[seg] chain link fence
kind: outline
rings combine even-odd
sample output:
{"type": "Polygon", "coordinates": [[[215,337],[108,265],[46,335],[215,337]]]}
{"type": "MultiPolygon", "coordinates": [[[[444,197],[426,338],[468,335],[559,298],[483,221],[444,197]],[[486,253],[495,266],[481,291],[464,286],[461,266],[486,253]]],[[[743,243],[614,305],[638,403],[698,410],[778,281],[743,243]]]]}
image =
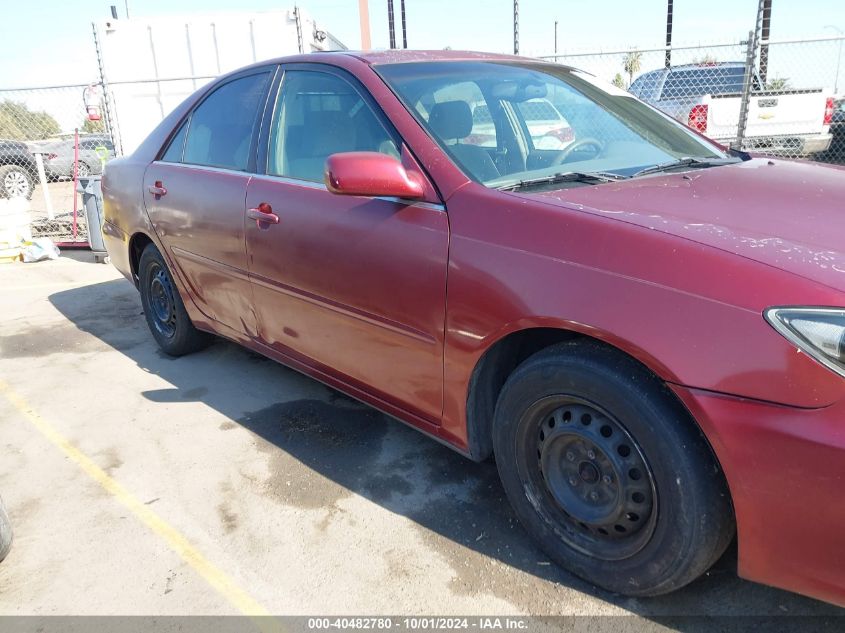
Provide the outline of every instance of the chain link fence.
{"type": "Polygon", "coordinates": [[[76,179],[102,173],[105,164],[115,156],[115,147],[103,115],[103,100],[98,86],[75,85],[69,86],[13,90],[0,90],[0,198],[22,198],[28,201],[33,236],[45,236],[62,243],[87,241],[87,230],[79,196],[76,191],[76,179]]]}
{"type": "MultiPolygon", "coordinates": [[[[764,154],[845,165],[845,82],[841,81],[845,36],[760,42],[750,33],[747,40],[688,46],[633,48],[540,55],[588,72],[627,91],[722,144],[764,154]]],[[[127,137],[136,144],[178,101],[211,78],[206,75],[142,81],[20,89],[0,89],[0,198],[23,198],[28,200],[34,235],[51,237],[56,242],[86,242],[88,237],[74,178],[102,173],[104,165],[120,151],[127,137]],[[132,124],[121,134],[118,110],[132,124]]],[[[532,110],[523,113],[542,147],[550,149],[565,147],[576,140],[570,124],[592,129],[578,118],[578,109],[564,100],[556,103],[553,97],[521,105],[532,110]]],[[[473,111],[473,131],[477,145],[492,142],[492,122],[482,106],[473,111]]]]}
{"type": "Polygon", "coordinates": [[[540,56],[589,72],[621,89],[626,90],[681,122],[727,146],[768,155],[845,164],[845,115],[839,79],[845,36],[785,41],[756,41],[751,32],[747,41],[690,46],[635,48],[606,51],[574,52],[540,56]]]}

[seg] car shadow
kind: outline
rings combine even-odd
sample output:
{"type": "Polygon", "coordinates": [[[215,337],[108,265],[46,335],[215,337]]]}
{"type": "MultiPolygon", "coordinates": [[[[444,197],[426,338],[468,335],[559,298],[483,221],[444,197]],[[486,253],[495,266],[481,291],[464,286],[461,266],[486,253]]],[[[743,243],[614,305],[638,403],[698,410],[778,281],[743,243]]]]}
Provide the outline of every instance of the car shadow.
{"type": "MultiPolygon", "coordinates": [[[[272,476],[263,488],[281,504],[328,508],[341,497],[354,493],[418,524],[424,539],[449,559],[456,574],[456,588],[493,594],[529,613],[560,601],[560,585],[570,587],[681,631],[714,630],[714,617],[811,615],[816,625],[845,611],[807,598],[739,579],[736,575],[736,551],[734,546],[705,576],[672,595],[649,599],[630,599],[597,589],[551,564],[520,527],[500,486],[494,462],[477,464],[384,415],[277,363],[222,340],[201,352],[174,360],[159,351],[147,329],[136,290],[122,279],[56,292],[48,300],[69,322],[68,327],[91,335],[135,361],[141,370],[158,375],[173,387],[143,393],[151,402],[200,401],[228,418],[220,432],[239,424],[264,440],[258,447],[268,455],[272,476]],[[250,386],[251,398],[233,396],[233,375],[250,386]],[[499,564],[493,574],[479,560],[478,553],[499,564]],[[289,469],[291,459],[308,468],[289,469]],[[310,397],[290,399],[291,390],[310,397]],[[291,481],[291,477],[302,476],[304,486],[291,481]],[[316,472],[323,483],[313,486],[316,472]]],[[[747,624],[749,630],[759,628],[760,620],[733,619],[716,627],[723,630],[747,624]]],[[[3,350],[13,352],[14,343],[7,343],[3,350]]],[[[80,348],[94,350],[95,341],[80,348]]],[[[68,336],[58,331],[51,336],[68,336]]]]}

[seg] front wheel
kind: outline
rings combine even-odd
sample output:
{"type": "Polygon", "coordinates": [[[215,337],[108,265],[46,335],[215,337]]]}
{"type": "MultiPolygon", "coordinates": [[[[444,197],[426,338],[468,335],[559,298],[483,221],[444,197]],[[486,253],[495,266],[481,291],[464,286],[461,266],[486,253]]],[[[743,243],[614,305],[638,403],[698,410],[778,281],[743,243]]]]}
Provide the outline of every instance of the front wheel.
{"type": "Polygon", "coordinates": [[[0,497],[0,563],[7,556],[11,548],[13,537],[12,527],[2,499],[0,497]]]}
{"type": "Polygon", "coordinates": [[[149,244],[142,253],[139,264],[139,287],[144,313],[150,330],[157,343],[166,354],[173,356],[181,356],[202,349],[212,340],[210,335],[195,328],[190,319],[162,255],[153,244],[149,244]]]}
{"type": "Polygon", "coordinates": [[[732,510],[724,479],[706,440],[685,411],[661,381],[631,359],[599,343],[579,341],[556,345],[529,358],[506,380],[497,405],[494,424],[494,444],[496,461],[504,488],[520,520],[542,549],[558,564],[594,584],[614,592],[635,596],[659,595],[680,588],[707,570],[723,553],[735,533],[732,510]]]}

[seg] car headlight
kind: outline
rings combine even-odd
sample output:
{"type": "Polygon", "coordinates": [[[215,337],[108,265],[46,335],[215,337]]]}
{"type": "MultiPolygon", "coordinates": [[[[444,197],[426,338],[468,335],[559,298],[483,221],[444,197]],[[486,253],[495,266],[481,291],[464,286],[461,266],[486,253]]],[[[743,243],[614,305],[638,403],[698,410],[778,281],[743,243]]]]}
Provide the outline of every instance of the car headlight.
{"type": "Polygon", "coordinates": [[[801,307],[775,307],[767,310],[764,314],[767,321],[781,334],[800,349],[836,373],[845,377],[845,309],[801,307]]]}

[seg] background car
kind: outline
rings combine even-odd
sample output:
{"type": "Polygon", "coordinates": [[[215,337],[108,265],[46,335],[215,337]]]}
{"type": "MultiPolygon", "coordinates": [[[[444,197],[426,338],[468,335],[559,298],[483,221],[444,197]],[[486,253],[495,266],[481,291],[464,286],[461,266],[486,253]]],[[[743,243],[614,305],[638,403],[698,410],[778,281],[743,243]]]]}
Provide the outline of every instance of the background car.
{"type": "Polygon", "coordinates": [[[32,197],[34,186],[37,181],[37,169],[35,159],[28,146],[24,142],[9,140],[0,140],[0,197],[6,198],[21,197],[28,199],[32,197]]]}
{"type": "MultiPolygon", "coordinates": [[[[727,144],[735,138],[740,112],[741,95],[745,77],[745,64],[741,62],[703,62],[653,70],[640,75],[630,86],[631,93],[684,123],[716,140],[727,144]]],[[[829,130],[833,99],[824,89],[769,89],[755,71],[752,79],[752,89],[744,138],[744,149],[776,154],[785,154],[791,157],[808,155],[826,150],[831,142],[829,130]]]]}
{"type": "MultiPolygon", "coordinates": [[[[105,157],[106,162],[115,156],[114,144],[108,137],[98,137],[86,136],[79,139],[78,161],[79,159],[78,174],[81,178],[93,174],[101,174],[103,163],[101,155],[105,157]]],[[[72,178],[75,153],[73,140],[63,140],[43,145],[40,149],[44,154],[44,164],[46,175],[52,179],[61,179],[72,178]]]]}

